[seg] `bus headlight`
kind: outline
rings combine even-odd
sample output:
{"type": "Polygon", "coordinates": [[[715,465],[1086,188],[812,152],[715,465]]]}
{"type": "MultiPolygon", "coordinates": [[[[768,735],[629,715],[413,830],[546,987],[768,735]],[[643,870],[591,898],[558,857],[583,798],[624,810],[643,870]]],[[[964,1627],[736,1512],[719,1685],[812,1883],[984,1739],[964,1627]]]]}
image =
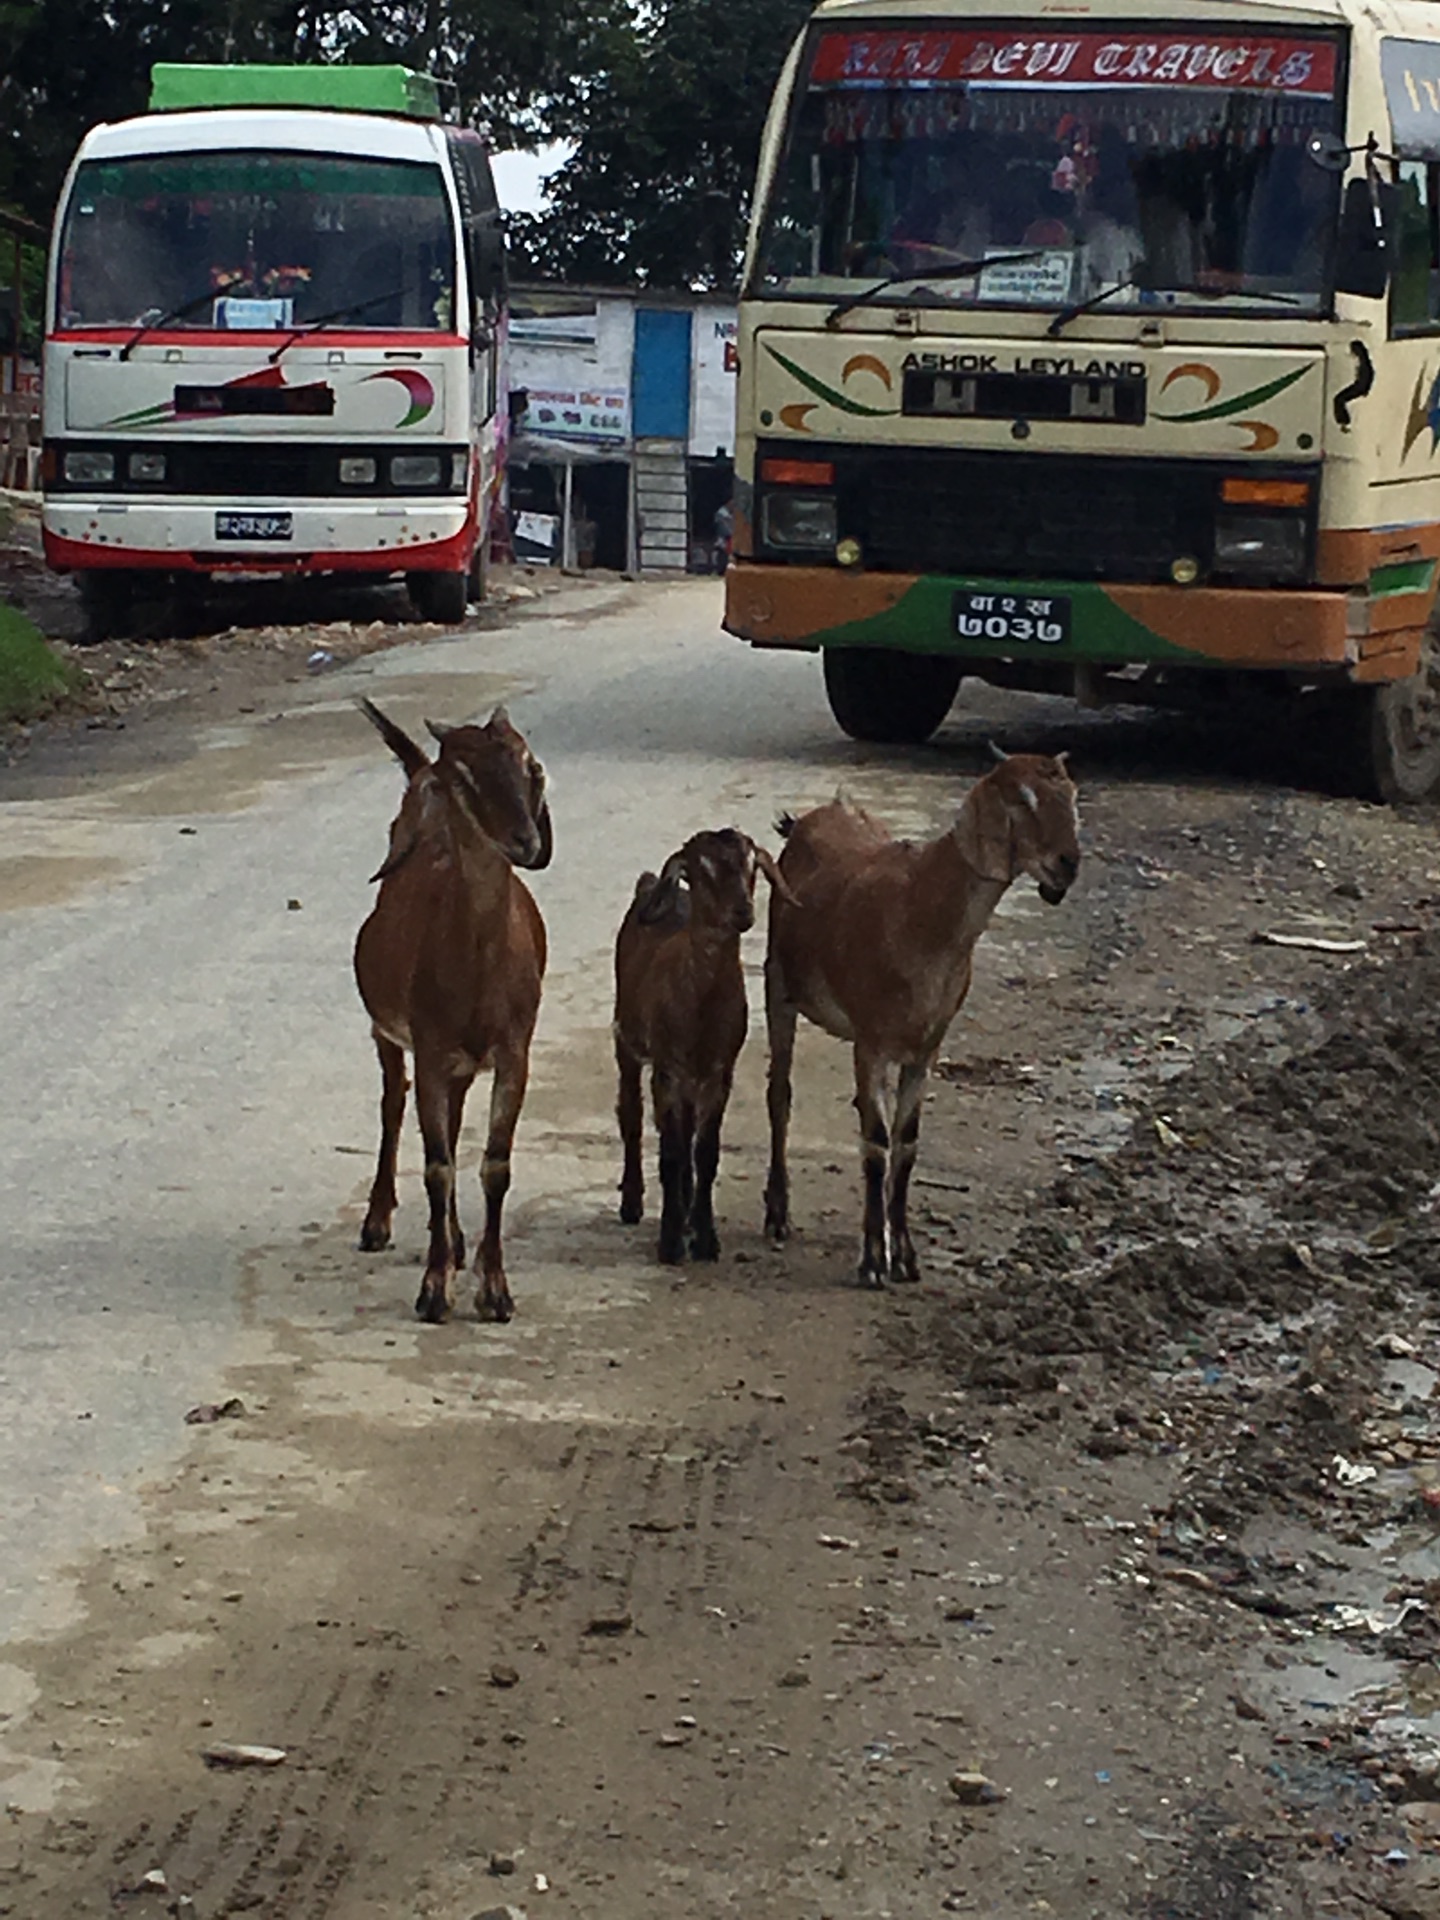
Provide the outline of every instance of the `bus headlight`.
{"type": "Polygon", "coordinates": [[[63,467],[65,480],[73,484],[92,485],[112,484],[115,480],[116,466],[114,452],[99,450],[72,449],[65,452],[63,467]]]}
{"type": "Polygon", "coordinates": [[[1223,516],[1216,519],[1213,554],[1213,571],[1273,582],[1295,582],[1305,577],[1307,558],[1307,535],[1304,519],[1290,515],[1223,516]]]}
{"type": "Polygon", "coordinates": [[[763,501],[761,519],[762,539],[767,546],[788,550],[833,550],[837,536],[837,510],[834,496],[788,492],[768,494],[763,501]]]}
{"type": "Polygon", "coordinates": [[[153,484],[163,482],[166,477],[166,455],[161,451],[136,451],[129,455],[127,465],[128,478],[132,481],[153,484]]]}
{"type": "Polygon", "coordinates": [[[370,456],[341,456],[338,469],[340,483],[347,486],[371,486],[377,480],[378,466],[376,459],[370,456]]]}
{"type": "Polygon", "coordinates": [[[390,481],[395,488],[434,488],[441,484],[441,459],[439,454],[394,455],[389,462],[390,481]]]}

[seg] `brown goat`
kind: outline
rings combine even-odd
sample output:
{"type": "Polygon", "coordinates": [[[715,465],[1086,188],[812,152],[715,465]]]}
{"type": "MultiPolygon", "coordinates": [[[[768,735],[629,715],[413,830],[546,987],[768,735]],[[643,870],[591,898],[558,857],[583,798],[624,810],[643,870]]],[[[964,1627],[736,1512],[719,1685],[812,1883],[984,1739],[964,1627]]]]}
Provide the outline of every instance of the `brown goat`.
{"type": "Polygon", "coordinates": [[[772,1149],[765,1204],[766,1233],[779,1242],[789,1235],[789,1196],[786,1147],[796,1020],[801,1013],[827,1033],[852,1042],[864,1180],[862,1284],[918,1280],[919,1268],[907,1221],[907,1192],[916,1155],[925,1080],[946,1032],[970,988],[973,950],[1005,891],[1022,873],[1032,876],[1049,905],[1062,901],[1079,868],[1076,793],[1061,756],[1011,755],[970,789],[950,830],[922,846],[895,840],[877,820],[840,799],[780,826],[788,838],[778,865],[800,907],[772,892],[765,983],[770,1058],[767,1093],[772,1149]],[[892,1149],[883,1111],[886,1072],[898,1066],[892,1149]],[[887,1152],[889,1250],[887,1262],[887,1152]]]}
{"type": "Polygon", "coordinates": [[[682,1262],[688,1249],[697,1260],[714,1261],[720,1253],[713,1212],[713,1187],[719,1159],[721,1127],[749,1017],[740,958],[740,937],[753,925],[756,870],[784,891],[773,857],[736,828],[697,833],[667,860],[659,876],[642,873],[616,939],[614,1035],[619,1082],[617,1111],[623,1150],[620,1219],[631,1225],[643,1215],[641,1066],[649,1062],[663,1198],[657,1257],[664,1263],[682,1262]]]}
{"type": "Polygon", "coordinates": [[[416,1104],[424,1146],[431,1237],[415,1312],[430,1322],[442,1322],[451,1310],[455,1272],[466,1260],[455,1195],[455,1153],[466,1096],[477,1071],[493,1067],[494,1078],[481,1177],[486,1206],[484,1237],[476,1261],[478,1315],[506,1322],[514,1311],[501,1256],[501,1215],[510,1180],[510,1150],[527,1083],[529,1054],[546,958],[545,928],[537,905],[513,867],[544,868],[552,856],[552,836],[543,769],[501,707],[484,726],[428,727],[440,746],[435,761],[368,700],[359,704],[411,777],[391,834],[377,902],[358,933],[353,963],[359,992],[369,1014],[382,1072],[381,1135],[378,1165],[359,1245],[369,1251],[389,1246],[396,1199],[396,1159],[407,1090],[405,1052],[414,1056],[416,1104]]]}

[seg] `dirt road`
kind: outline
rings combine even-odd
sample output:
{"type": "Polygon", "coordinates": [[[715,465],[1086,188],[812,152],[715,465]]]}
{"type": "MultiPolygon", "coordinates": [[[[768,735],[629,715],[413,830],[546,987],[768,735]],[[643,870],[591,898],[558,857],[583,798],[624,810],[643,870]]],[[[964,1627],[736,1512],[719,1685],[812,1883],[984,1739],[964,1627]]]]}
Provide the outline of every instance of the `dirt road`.
{"type": "MultiPolygon", "coordinates": [[[[302,1230],[244,1255],[235,1359],[176,1465],[142,1482],[143,1532],[79,1562],[72,1622],[7,1648],[0,1674],[0,1912],[31,1920],[123,1913],[356,1920],[470,1920],[504,1910],[602,1920],[1038,1914],[1179,1919],[1440,1913],[1440,1725],[1426,1681],[1439,1652],[1435,1281],[1440,1108],[1440,963],[1430,933],[1440,874],[1433,823],[1282,786],[1256,749],[1129,718],[1078,721],[1065,707],[988,695],[961,706],[935,750],[884,759],[839,746],[706,786],[659,713],[636,722],[637,752],[680,811],[809,803],[837,780],[908,832],[939,829],[986,741],[1071,747],[1081,785],[1087,865],[1062,909],[1016,889],[992,930],[925,1117],[916,1187],[926,1284],[876,1297],[853,1289],[857,1174],[843,1049],[802,1033],[794,1157],[797,1238],[781,1253],[761,1241],[763,1033],[751,1028],[718,1189],[722,1261],[675,1276],[652,1264],[650,1230],[618,1225],[604,959],[557,897],[558,949],[517,1156],[510,1266],[519,1317],[507,1328],[412,1323],[424,1208],[411,1144],[393,1253],[353,1251],[369,1168],[371,1107],[324,1117],[334,1180],[302,1230]],[[278,1765],[206,1765],[215,1741],[276,1748],[278,1765]],[[1274,933],[1338,949],[1256,943],[1274,933]]],[[[467,1212],[479,1145],[466,1131],[467,1212]]],[[[560,785],[567,762],[532,730],[560,785]]],[[[604,647],[604,618],[575,636],[604,647]]]]}

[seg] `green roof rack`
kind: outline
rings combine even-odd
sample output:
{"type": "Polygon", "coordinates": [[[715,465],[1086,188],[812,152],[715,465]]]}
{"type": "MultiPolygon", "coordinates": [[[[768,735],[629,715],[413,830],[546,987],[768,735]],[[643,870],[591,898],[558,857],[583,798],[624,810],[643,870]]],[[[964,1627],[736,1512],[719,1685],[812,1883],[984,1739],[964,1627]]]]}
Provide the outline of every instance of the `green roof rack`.
{"type": "Polygon", "coordinates": [[[367,112],[431,120],[441,118],[438,88],[433,78],[398,65],[244,65],[158,63],[152,66],[150,110],[158,112],[235,107],[297,107],[338,111],[367,112]]]}

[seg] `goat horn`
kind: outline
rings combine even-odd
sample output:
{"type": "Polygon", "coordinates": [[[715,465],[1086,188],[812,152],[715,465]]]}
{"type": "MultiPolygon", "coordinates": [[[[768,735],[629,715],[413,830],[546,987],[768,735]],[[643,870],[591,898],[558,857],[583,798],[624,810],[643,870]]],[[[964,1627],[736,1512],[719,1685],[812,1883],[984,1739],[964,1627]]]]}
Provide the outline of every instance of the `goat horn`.
{"type": "Polygon", "coordinates": [[[498,704],[492,713],[488,725],[492,729],[498,728],[507,729],[511,727],[508,711],[504,704],[498,704]]]}
{"type": "Polygon", "coordinates": [[[788,885],[778,864],[768,850],[752,842],[756,863],[759,869],[765,876],[773,891],[789,904],[798,906],[800,902],[788,885]]]}
{"type": "Polygon", "coordinates": [[[437,723],[427,719],[424,723],[428,731],[436,741],[442,743],[449,734],[455,730],[452,726],[444,723],[437,723]]]}
{"type": "Polygon", "coordinates": [[[1010,756],[991,739],[987,744],[991,754],[996,761],[1001,764],[1005,763],[1010,756]]]}
{"type": "Polygon", "coordinates": [[[1069,771],[1068,766],[1069,750],[1064,750],[1053,756],[1054,763],[1062,773],[1068,776],[1069,771]]]}

